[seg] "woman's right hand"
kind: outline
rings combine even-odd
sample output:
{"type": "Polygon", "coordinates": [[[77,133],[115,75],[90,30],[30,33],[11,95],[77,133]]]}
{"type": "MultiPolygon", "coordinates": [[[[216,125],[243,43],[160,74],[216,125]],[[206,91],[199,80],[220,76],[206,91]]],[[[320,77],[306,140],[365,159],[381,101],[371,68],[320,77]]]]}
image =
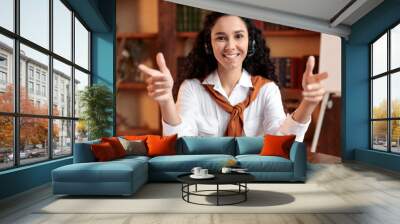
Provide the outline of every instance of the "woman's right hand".
{"type": "Polygon", "coordinates": [[[159,70],[150,68],[145,65],[141,64],[137,67],[143,72],[150,76],[146,79],[148,95],[161,104],[173,100],[172,90],[174,81],[170,72],[166,65],[164,57],[162,53],[157,53],[156,59],[159,70]]]}

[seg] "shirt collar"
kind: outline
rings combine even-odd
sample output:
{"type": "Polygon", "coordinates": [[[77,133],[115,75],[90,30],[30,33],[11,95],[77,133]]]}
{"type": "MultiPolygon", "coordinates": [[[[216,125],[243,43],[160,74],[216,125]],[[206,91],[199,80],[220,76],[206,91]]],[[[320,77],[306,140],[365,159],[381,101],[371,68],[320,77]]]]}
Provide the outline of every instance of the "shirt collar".
{"type": "MultiPolygon", "coordinates": [[[[215,70],[206,77],[202,83],[202,84],[206,84],[213,85],[214,87],[214,89],[222,89],[222,86],[218,75],[217,70],[215,70]]],[[[251,79],[251,75],[244,69],[243,68],[242,74],[239,80],[237,85],[249,88],[253,87],[251,79]]]]}

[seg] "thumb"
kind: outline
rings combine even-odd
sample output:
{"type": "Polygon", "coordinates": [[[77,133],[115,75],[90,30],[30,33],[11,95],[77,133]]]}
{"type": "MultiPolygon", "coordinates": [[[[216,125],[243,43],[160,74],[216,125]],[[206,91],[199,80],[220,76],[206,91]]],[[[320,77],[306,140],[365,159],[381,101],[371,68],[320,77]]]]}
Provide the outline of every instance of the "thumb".
{"type": "Polygon", "coordinates": [[[305,73],[305,76],[311,76],[313,75],[313,71],[315,64],[315,60],[314,56],[309,56],[307,61],[305,73]]]}
{"type": "Polygon", "coordinates": [[[159,52],[156,57],[157,64],[159,68],[162,73],[168,73],[169,71],[168,67],[166,65],[165,59],[162,53],[159,52]]]}

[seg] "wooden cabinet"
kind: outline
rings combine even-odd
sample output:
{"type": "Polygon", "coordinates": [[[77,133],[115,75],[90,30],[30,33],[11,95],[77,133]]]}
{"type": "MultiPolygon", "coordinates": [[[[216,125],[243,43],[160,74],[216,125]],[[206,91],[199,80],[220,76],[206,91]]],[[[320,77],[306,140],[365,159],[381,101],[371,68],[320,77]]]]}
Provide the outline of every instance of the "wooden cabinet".
{"type": "MultiPolygon", "coordinates": [[[[193,44],[198,32],[177,32],[177,17],[179,17],[176,4],[160,0],[117,0],[117,125],[117,134],[127,134],[150,133],[161,134],[161,119],[158,105],[147,95],[146,86],[143,82],[145,77],[137,71],[137,64],[143,63],[156,68],[155,56],[158,51],[163,52],[168,66],[175,80],[178,74],[178,59],[186,56],[193,44]]],[[[319,33],[302,30],[284,29],[286,30],[263,30],[264,35],[271,50],[271,57],[302,57],[306,55],[319,55],[319,33]]],[[[285,107],[288,112],[293,111],[301,100],[301,89],[288,89],[282,88],[282,96],[285,107]]]]}

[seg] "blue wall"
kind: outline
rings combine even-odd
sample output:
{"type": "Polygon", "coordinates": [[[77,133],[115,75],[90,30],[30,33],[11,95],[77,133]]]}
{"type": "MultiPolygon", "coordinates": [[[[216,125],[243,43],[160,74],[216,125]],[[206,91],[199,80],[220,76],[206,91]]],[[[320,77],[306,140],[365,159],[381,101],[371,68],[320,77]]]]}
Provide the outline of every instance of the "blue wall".
{"type": "Polygon", "coordinates": [[[388,169],[399,170],[400,162],[400,157],[395,155],[391,155],[389,160],[387,153],[385,153],[369,150],[370,135],[369,112],[370,99],[369,96],[369,44],[390,27],[400,21],[400,0],[386,0],[376,8],[352,26],[351,34],[348,40],[342,39],[343,66],[342,67],[343,105],[342,138],[342,158],[345,160],[355,160],[382,167],[388,169]]]}
{"type": "MultiPolygon", "coordinates": [[[[115,92],[115,43],[115,0],[66,0],[71,6],[80,16],[88,26],[92,32],[92,36],[91,40],[92,46],[91,58],[92,62],[91,69],[93,74],[92,83],[104,83],[115,92]]],[[[47,183],[51,180],[51,171],[56,168],[62,166],[72,163],[72,157],[49,161],[38,164],[30,165],[10,170],[0,172],[0,199],[16,194],[47,183]]],[[[109,119],[113,119],[114,127],[110,127],[110,131],[114,133],[115,127],[115,115],[109,119]]],[[[114,104],[114,115],[115,113],[115,102],[114,104]]]]}

